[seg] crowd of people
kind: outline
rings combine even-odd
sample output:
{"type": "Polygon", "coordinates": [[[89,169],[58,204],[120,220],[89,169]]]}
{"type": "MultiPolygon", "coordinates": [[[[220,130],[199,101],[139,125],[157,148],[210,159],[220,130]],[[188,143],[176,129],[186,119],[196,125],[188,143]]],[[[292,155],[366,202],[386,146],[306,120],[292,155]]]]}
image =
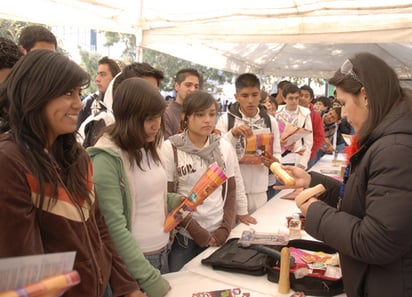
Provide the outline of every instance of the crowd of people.
{"type": "Polygon", "coordinates": [[[308,188],[320,183],[326,187],[326,194],[309,199],[299,207],[306,217],[305,228],[308,233],[339,251],[346,296],[409,296],[412,291],[412,239],[409,235],[412,186],[408,181],[412,173],[412,164],[406,161],[412,154],[412,100],[410,91],[402,88],[394,71],[381,59],[368,53],[360,53],[347,59],[328,82],[336,87],[336,96],[315,98],[312,88],[285,81],[278,82],[277,94],[269,94],[262,89],[258,75],[244,72],[236,77],[234,103],[227,105],[224,111],[212,95],[202,90],[202,75],[194,68],[181,69],[175,77],[176,98],[166,101],[159,91],[165,73],[144,62],[122,65],[107,57],[100,59],[95,80],[99,90],[82,98],[81,91],[93,79],[81,67],[57,50],[56,37],[44,26],[28,26],[22,30],[18,44],[4,38],[0,38],[0,163],[5,173],[0,179],[0,258],[68,251],[77,251],[74,266],[81,276],[81,283],[66,292],[64,296],[139,296],[162,297],[172,288],[162,274],[177,271],[208,247],[224,245],[236,223],[257,224],[252,214],[284,187],[269,169],[272,162],[279,162],[296,180],[296,187],[308,188]],[[224,173],[227,180],[170,232],[163,231],[167,214],[188,197],[193,187],[210,165],[215,163],[224,173]],[[325,154],[347,152],[348,163],[343,183],[309,170],[325,154]],[[345,135],[353,135],[350,146],[345,140],[345,135]]]}

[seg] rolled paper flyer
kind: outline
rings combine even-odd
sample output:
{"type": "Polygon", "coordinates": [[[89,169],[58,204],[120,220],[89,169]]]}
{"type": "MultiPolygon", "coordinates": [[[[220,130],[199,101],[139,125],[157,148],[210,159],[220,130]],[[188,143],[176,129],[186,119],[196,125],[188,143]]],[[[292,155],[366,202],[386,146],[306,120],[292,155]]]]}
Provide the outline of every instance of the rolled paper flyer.
{"type": "Polygon", "coordinates": [[[201,204],[208,196],[224,183],[227,178],[225,174],[216,162],[212,163],[194,186],[188,196],[175,208],[167,215],[164,225],[164,232],[170,232],[174,228],[188,215],[195,210],[197,206],[201,204]]]}
{"type": "Polygon", "coordinates": [[[26,285],[20,288],[0,292],[0,297],[55,297],[62,296],[64,292],[68,290],[72,287],[80,283],[81,279],[79,273],[75,270],[73,270],[68,272],[54,275],[26,285]]]}
{"type": "Polygon", "coordinates": [[[326,191],[325,187],[322,184],[318,184],[310,188],[308,188],[299,193],[295,199],[296,204],[298,208],[299,208],[311,198],[313,197],[317,197],[326,191]]]}
{"type": "Polygon", "coordinates": [[[290,289],[290,278],[289,274],[290,270],[290,252],[288,247],[284,247],[281,249],[280,262],[280,271],[278,287],[278,292],[282,294],[286,294],[289,293],[290,289]]]}

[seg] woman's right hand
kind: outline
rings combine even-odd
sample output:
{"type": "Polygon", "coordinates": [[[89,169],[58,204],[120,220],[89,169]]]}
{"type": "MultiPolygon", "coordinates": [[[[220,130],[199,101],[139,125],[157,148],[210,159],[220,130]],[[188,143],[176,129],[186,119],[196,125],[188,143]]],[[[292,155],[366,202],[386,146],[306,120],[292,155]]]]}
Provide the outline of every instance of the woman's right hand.
{"type": "Polygon", "coordinates": [[[283,185],[279,186],[274,186],[273,188],[278,190],[294,188],[305,188],[309,187],[311,181],[311,177],[305,170],[305,169],[295,166],[283,166],[282,164],[282,168],[290,174],[295,180],[295,185],[293,186],[287,186],[283,185]]]}

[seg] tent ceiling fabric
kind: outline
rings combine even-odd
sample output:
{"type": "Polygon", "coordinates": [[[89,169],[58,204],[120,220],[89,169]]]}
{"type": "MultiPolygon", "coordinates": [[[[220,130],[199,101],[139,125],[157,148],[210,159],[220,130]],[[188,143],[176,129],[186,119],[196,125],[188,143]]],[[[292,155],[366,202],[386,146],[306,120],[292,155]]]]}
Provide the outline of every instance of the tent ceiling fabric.
{"type": "Polygon", "coordinates": [[[343,1],[289,0],[278,1],[268,0],[240,0],[232,1],[210,0],[206,1],[186,0],[37,0],[13,0],[4,5],[0,12],[0,18],[14,19],[56,25],[66,24],[111,31],[136,34],[140,46],[163,52],[204,65],[238,73],[249,71],[261,74],[271,74],[279,76],[295,76],[328,77],[339,67],[343,60],[357,52],[366,51],[374,53],[386,60],[402,78],[412,78],[412,1],[393,0],[384,2],[373,0],[354,1],[350,0],[343,1]]]}
{"type": "Polygon", "coordinates": [[[231,71],[236,73],[249,72],[260,74],[273,74],[277,76],[287,76],[310,77],[328,78],[338,69],[344,60],[356,53],[365,51],[373,53],[382,58],[393,67],[401,78],[412,78],[412,44],[391,43],[377,44],[283,44],[244,44],[240,45],[224,44],[207,45],[173,45],[160,43],[149,46],[153,49],[205,65],[231,71]]]}

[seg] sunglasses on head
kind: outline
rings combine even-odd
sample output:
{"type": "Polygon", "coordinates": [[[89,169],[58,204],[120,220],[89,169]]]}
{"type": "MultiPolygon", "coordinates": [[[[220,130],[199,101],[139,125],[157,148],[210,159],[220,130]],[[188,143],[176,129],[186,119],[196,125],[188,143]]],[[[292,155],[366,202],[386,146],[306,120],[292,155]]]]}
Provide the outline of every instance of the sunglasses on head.
{"type": "Polygon", "coordinates": [[[363,85],[363,84],[358,75],[354,72],[353,67],[353,65],[349,59],[347,59],[342,65],[340,68],[340,71],[343,75],[351,77],[353,79],[363,85]]]}

